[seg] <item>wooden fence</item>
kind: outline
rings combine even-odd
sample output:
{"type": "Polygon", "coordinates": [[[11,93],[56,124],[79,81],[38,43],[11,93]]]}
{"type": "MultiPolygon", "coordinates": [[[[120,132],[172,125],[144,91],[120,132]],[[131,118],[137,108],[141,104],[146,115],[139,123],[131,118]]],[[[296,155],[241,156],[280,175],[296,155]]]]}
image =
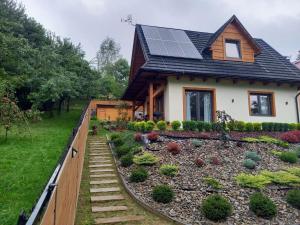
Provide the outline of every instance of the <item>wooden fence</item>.
{"type": "Polygon", "coordinates": [[[26,225],[36,224],[38,219],[40,224],[45,225],[73,225],[75,221],[76,208],[80,187],[81,178],[83,166],[86,143],[89,127],[91,103],[89,104],[81,117],[78,127],[74,131],[69,145],[61,159],[61,163],[57,167],[49,181],[44,191],[36,205],[31,215],[27,221],[26,225]]]}

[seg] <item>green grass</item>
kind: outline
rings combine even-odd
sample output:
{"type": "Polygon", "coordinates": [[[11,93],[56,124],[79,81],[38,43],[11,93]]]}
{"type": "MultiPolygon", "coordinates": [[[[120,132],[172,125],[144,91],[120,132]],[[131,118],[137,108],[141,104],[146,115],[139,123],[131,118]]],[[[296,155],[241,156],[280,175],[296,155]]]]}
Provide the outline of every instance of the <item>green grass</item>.
{"type": "Polygon", "coordinates": [[[27,130],[25,134],[19,135],[17,129],[12,130],[9,134],[7,141],[4,141],[4,133],[2,129],[0,132],[0,218],[0,224],[11,225],[16,224],[18,216],[22,209],[28,214],[43,190],[48,180],[54,169],[71,133],[73,127],[75,127],[81,114],[82,104],[79,104],[68,113],[64,112],[52,118],[45,118],[40,122],[29,125],[30,135],[27,130]]]}

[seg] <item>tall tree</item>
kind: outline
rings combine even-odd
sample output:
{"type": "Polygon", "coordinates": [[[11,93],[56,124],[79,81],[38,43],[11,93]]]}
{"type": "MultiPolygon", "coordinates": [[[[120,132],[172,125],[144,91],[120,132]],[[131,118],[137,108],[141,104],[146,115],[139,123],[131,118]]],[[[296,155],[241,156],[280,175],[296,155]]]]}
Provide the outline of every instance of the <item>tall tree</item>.
{"type": "Polygon", "coordinates": [[[120,48],[119,44],[114,41],[114,39],[107,37],[101,44],[96,56],[97,60],[97,68],[99,72],[105,67],[111,64],[117,60],[119,58],[120,48]]]}

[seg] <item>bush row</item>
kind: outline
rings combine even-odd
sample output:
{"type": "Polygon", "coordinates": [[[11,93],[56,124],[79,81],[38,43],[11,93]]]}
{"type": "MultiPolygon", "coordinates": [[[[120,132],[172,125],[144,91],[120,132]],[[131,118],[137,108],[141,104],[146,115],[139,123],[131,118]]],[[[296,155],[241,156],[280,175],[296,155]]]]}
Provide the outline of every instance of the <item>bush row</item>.
{"type": "MultiPolygon", "coordinates": [[[[281,123],[269,122],[257,123],[238,121],[231,121],[233,122],[228,122],[226,126],[228,130],[233,131],[247,132],[258,131],[275,131],[280,132],[293,131],[300,130],[300,123],[281,123]]],[[[181,122],[176,120],[170,123],[172,130],[179,130],[181,126],[183,130],[188,131],[201,131],[199,132],[206,131],[206,132],[213,131],[217,131],[218,128],[217,123],[212,122],[196,121],[183,121],[181,122]]],[[[152,121],[142,121],[138,122],[128,122],[128,129],[141,132],[147,132],[151,131],[156,128],[160,130],[166,130],[169,123],[165,121],[159,121],[156,123],[152,121]]]]}

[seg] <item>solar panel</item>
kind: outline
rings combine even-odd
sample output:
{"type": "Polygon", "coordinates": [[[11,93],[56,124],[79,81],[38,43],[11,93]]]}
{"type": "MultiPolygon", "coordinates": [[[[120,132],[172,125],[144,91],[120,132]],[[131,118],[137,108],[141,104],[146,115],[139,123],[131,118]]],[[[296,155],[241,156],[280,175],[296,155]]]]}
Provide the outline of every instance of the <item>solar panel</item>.
{"type": "Polygon", "coordinates": [[[198,59],[202,59],[201,55],[189,38],[185,32],[186,31],[173,29],[155,27],[147,26],[141,26],[151,55],[169,56],[174,57],[191,58],[198,59]]]}

